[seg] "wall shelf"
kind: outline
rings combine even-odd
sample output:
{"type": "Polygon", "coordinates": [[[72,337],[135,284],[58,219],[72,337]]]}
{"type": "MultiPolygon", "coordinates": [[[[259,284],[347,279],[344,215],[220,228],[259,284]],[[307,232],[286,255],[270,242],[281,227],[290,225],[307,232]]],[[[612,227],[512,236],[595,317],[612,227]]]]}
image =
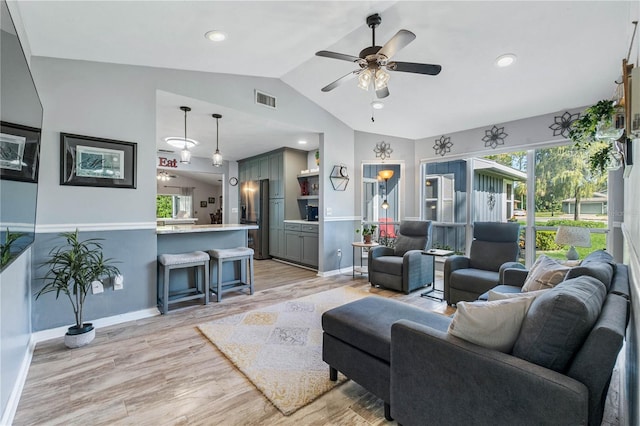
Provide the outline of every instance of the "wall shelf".
{"type": "Polygon", "coordinates": [[[305,196],[298,196],[297,199],[300,200],[318,200],[319,198],[319,196],[317,195],[309,195],[305,196]]]}

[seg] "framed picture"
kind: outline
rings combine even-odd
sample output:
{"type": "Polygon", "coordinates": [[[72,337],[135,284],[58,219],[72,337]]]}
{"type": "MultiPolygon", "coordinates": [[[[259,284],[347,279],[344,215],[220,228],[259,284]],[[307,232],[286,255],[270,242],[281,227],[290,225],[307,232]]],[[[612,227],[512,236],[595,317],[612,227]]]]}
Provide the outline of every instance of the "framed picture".
{"type": "Polygon", "coordinates": [[[136,183],[137,143],[61,133],[61,150],[60,185],[66,185],[123,188],[136,189],[136,183]]]}
{"type": "Polygon", "coordinates": [[[4,122],[0,122],[0,179],[30,182],[37,183],[38,179],[38,174],[40,143],[41,133],[40,129],[4,122]]]}
{"type": "Polygon", "coordinates": [[[211,204],[215,204],[215,197],[208,197],[208,203],[211,204]]]}
{"type": "Polygon", "coordinates": [[[201,201],[200,203],[200,207],[202,208],[206,208],[207,206],[207,201],[201,201]]]}

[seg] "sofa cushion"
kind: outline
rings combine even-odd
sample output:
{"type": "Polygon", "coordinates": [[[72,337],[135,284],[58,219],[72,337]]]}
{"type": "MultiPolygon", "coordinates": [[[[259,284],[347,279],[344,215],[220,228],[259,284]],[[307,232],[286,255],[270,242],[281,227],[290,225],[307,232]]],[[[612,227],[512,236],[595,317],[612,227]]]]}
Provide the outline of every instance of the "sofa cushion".
{"type": "Polygon", "coordinates": [[[524,292],[517,292],[511,291],[503,292],[498,288],[502,286],[497,286],[497,287],[487,292],[488,296],[488,301],[502,300],[506,299],[517,298],[529,298],[533,299],[550,290],[551,289],[543,289],[534,291],[524,292]]]}
{"type": "Polygon", "coordinates": [[[551,288],[555,286],[564,280],[567,272],[571,269],[567,266],[562,265],[556,261],[544,255],[541,255],[532,266],[522,287],[522,291],[525,292],[551,288]]]}
{"type": "Polygon", "coordinates": [[[591,262],[603,262],[608,263],[614,267],[616,263],[612,255],[604,250],[597,250],[592,252],[585,257],[581,263],[581,265],[587,264],[591,262]]]}
{"type": "Polygon", "coordinates": [[[381,297],[366,297],[366,298],[340,306],[325,312],[322,316],[322,325],[324,332],[346,343],[389,363],[390,359],[391,325],[402,318],[445,332],[451,322],[451,318],[421,309],[405,303],[381,297]]]}
{"type": "Polygon", "coordinates": [[[514,345],[512,354],[517,357],[559,372],[565,372],[575,353],[581,346],[598,317],[606,294],[605,286],[599,280],[589,276],[581,276],[564,282],[536,298],[533,302],[523,322],[520,333],[514,345]]]}
{"type": "Polygon", "coordinates": [[[501,284],[496,286],[484,293],[479,296],[477,300],[484,301],[489,300],[489,293],[493,291],[498,293],[507,294],[505,293],[521,294],[521,287],[501,284]]]}
{"type": "Polygon", "coordinates": [[[510,352],[519,333],[522,322],[533,299],[521,297],[516,298],[485,302],[458,302],[456,312],[448,329],[449,334],[478,345],[506,353],[510,352]]]}
{"type": "Polygon", "coordinates": [[[579,266],[574,267],[569,270],[566,276],[566,279],[574,278],[583,275],[587,275],[598,279],[603,283],[608,291],[610,290],[614,273],[614,269],[612,265],[608,263],[599,261],[590,261],[592,262],[583,263],[579,266]]]}

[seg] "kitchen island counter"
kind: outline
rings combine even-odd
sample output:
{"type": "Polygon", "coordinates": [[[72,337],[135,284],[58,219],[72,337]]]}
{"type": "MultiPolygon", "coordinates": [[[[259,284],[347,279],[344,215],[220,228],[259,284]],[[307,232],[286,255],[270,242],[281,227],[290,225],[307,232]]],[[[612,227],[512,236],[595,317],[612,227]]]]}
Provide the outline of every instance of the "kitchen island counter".
{"type": "Polygon", "coordinates": [[[188,225],[180,225],[158,226],[156,232],[158,235],[167,234],[192,233],[211,232],[240,231],[246,231],[254,229],[258,229],[258,225],[232,224],[221,224],[199,225],[188,225]]]}

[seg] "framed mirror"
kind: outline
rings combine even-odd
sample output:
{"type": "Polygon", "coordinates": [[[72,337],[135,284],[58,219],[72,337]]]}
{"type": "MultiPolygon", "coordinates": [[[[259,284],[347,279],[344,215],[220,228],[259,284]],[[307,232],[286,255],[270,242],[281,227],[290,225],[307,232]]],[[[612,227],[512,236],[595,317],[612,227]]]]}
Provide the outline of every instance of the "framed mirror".
{"type": "Polygon", "coordinates": [[[0,271],[7,267],[15,258],[33,243],[35,235],[35,225],[37,198],[38,169],[43,110],[36,88],[6,2],[2,1],[0,5],[1,52],[0,69],[0,119],[2,126],[0,139],[0,271]]]}

